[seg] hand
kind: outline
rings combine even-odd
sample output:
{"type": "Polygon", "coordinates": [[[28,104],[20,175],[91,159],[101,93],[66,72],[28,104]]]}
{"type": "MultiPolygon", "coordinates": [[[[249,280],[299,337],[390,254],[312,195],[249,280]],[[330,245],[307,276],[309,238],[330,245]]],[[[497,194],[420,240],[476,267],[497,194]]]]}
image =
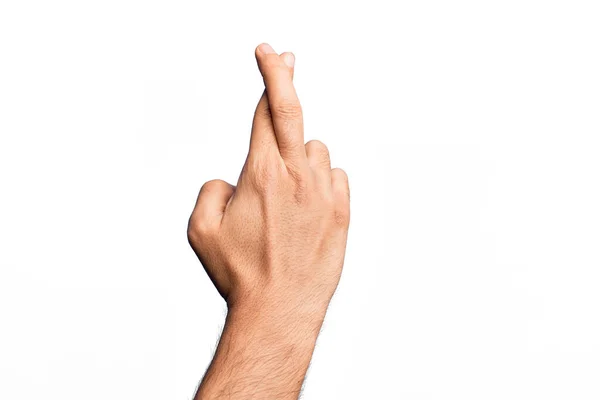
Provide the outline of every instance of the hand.
{"type": "Polygon", "coordinates": [[[190,243],[219,292],[231,308],[245,302],[263,302],[266,297],[294,308],[300,305],[322,309],[326,307],[339,281],[343,263],[349,219],[349,193],[347,177],[342,169],[331,169],[328,148],[318,140],[304,143],[302,110],[292,82],[294,57],[291,53],[276,54],[267,44],[257,47],[256,56],[266,88],[257,106],[253,122],[249,153],[236,187],[220,180],[208,181],[202,188],[189,222],[188,235],[190,243]]]}
{"type": "Polygon", "coordinates": [[[204,183],[189,221],[188,234],[189,241],[216,287],[228,304],[227,320],[213,360],[198,390],[196,399],[226,398],[231,399],[294,399],[298,397],[327,307],[339,281],[344,258],[349,220],[349,193],[347,175],[340,169],[331,169],[328,148],[318,140],[304,144],[302,111],[292,82],[294,57],[291,53],[276,54],[270,46],[263,44],[256,49],[257,62],[266,87],[255,111],[248,155],[236,187],[220,180],[204,183]]]}

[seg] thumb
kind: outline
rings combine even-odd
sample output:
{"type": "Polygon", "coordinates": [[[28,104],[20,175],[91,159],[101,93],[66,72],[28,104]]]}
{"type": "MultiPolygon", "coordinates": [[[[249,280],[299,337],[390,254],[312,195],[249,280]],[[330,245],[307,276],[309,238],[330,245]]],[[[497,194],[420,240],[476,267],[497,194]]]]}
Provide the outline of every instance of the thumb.
{"type": "Polygon", "coordinates": [[[205,183],[202,187],[198,196],[195,207],[192,213],[191,219],[206,227],[220,221],[226,208],[228,202],[235,190],[234,186],[222,180],[212,180],[205,183]]]}

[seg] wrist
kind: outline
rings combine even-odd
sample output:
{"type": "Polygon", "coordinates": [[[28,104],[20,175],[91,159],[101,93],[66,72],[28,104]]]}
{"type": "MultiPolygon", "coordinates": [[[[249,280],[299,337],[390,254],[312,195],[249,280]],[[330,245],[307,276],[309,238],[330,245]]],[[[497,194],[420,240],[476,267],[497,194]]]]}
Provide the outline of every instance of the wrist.
{"type": "Polygon", "coordinates": [[[323,296],[307,294],[296,291],[292,292],[288,290],[275,288],[262,288],[262,290],[256,289],[243,295],[228,300],[228,321],[233,321],[247,325],[255,325],[264,328],[268,326],[294,326],[302,330],[316,329],[318,333],[325,317],[330,298],[323,299],[323,296]]]}
{"type": "Polygon", "coordinates": [[[267,297],[245,298],[228,306],[226,324],[242,327],[247,330],[257,330],[278,337],[288,337],[299,333],[304,337],[317,337],[326,314],[327,306],[318,303],[295,301],[291,301],[287,298],[267,297]]]}

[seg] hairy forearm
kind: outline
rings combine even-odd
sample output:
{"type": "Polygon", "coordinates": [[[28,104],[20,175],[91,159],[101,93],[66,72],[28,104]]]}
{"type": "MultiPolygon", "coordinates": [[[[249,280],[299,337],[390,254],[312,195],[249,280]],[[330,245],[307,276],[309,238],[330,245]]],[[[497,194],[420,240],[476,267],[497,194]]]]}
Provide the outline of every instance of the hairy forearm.
{"type": "Polygon", "coordinates": [[[324,307],[304,304],[291,307],[284,302],[274,299],[266,301],[246,303],[230,308],[222,335],[213,360],[199,388],[196,399],[297,399],[312,355],[325,312],[324,307]]]}

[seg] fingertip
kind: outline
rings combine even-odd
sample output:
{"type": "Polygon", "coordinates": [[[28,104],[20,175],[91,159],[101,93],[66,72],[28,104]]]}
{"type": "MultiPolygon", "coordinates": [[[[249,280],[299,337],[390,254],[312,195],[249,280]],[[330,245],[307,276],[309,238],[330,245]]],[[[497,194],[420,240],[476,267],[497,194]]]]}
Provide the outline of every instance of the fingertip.
{"type": "Polygon", "coordinates": [[[275,53],[274,49],[267,43],[262,43],[258,45],[255,52],[258,55],[265,54],[271,54],[275,53]]]}
{"type": "Polygon", "coordinates": [[[295,62],[295,55],[291,52],[285,52],[281,54],[281,55],[285,64],[290,68],[294,68],[295,62]]]}
{"type": "Polygon", "coordinates": [[[274,50],[268,43],[262,43],[257,46],[255,53],[257,63],[260,73],[264,77],[275,63],[280,64],[279,56],[274,50]]]}

